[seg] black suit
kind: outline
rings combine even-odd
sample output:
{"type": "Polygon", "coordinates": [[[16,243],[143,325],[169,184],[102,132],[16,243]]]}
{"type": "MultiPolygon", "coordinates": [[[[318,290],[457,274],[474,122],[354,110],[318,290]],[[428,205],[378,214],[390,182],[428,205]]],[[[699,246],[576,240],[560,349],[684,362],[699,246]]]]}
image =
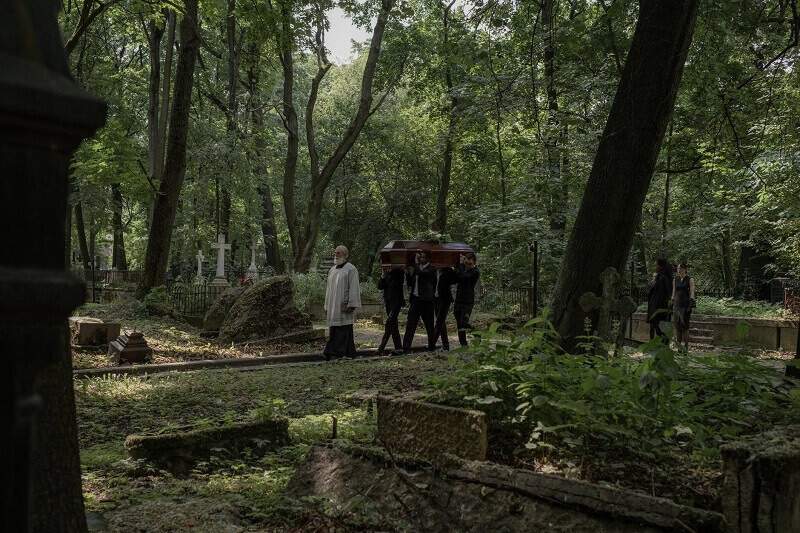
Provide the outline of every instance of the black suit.
{"type": "Polygon", "coordinates": [[[400,269],[394,269],[389,272],[383,274],[378,283],[378,289],[382,290],[387,316],[384,332],[378,351],[383,352],[390,337],[392,338],[396,351],[402,349],[402,343],[399,328],[398,319],[401,308],[405,306],[404,289],[404,272],[400,269]]]}
{"type": "Polygon", "coordinates": [[[435,303],[435,323],[434,342],[438,341],[441,336],[442,346],[445,350],[449,350],[449,343],[446,322],[453,299],[451,291],[451,286],[456,282],[455,273],[450,267],[439,271],[435,303]]]}
{"type": "Polygon", "coordinates": [[[428,336],[428,349],[433,350],[435,346],[434,325],[434,304],[436,284],[436,270],[429,264],[423,268],[419,266],[415,267],[412,272],[406,275],[406,281],[410,291],[410,302],[406,329],[403,341],[403,349],[407,351],[411,346],[420,318],[422,318],[428,336]]]}
{"type": "Polygon", "coordinates": [[[457,288],[454,309],[454,314],[457,324],[459,341],[462,346],[467,346],[466,332],[471,328],[469,321],[474,304],[475,296],[475,287],[479,279],[480,273],[477,267],[470,269],[466,269],[463,264],[459,266],[455,273],[455,277],[457,288]]]}

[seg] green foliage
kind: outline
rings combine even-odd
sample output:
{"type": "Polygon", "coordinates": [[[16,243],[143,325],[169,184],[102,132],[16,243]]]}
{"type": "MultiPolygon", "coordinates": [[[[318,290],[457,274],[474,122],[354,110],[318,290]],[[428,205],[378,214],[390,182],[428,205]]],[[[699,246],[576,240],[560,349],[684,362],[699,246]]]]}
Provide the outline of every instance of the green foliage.
{"type": "Polygon", "coordinates": [[[790,408],[796,400],[782,385],[784,379],[773,368],[745,355],[709,354],[688,356],[674,352],[656,339],[642,347],[643,356],[604,357],[593,355],[571,355],[559,353],[555,331],[540,317],[508,337],[499,337],[496,326],[479,334],[479,339],[463,354],[464,364],[459,370],[432,383],[438,396],[449,403],[483,409],[497,425],[522,437],[513,444],[518,454],[525,449],[540,453],[558,449],[560,455],[584,456],[599,453],[660,460],[677,453],[688,456],[692,461],[702,465],[717,459],[719,446],[741,435],[769,428],[778,423],[800,420],[798,413],[790,408]]]}
{"type": "Polygon", "coordinates": [[[292,275],[295,304],[301,310],[308,311],[311,305],[315,303],[320,304],[324,303],[326,291],[326,278],[317,273],[312,272],[304,274],[296,273],[292,275]]]}
{"type": "Polygon", "coordinates": [[[780,319],[791,318],[791,313],[780,305],[759,301],[738,300],[730,298],[720,298],[704,297],[697,298],[697,306],[695,310],[696,314],[733,317],[746,317],[772,319],[780,319]]]}
{"type": "Polygon", "coordinates": [[[152,316],[170,316],[173,311],[167,288],[162,286],[152,288],[145,296],[143,300],[144,305],[148,313],[152,316]]]}

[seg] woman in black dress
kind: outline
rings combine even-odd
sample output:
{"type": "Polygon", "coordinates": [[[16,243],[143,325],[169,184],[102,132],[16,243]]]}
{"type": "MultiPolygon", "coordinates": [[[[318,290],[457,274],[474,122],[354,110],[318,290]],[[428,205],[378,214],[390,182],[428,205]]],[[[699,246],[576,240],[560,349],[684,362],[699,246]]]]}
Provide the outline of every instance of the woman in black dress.
{"type": "Polygon", "coordinates": [[[688,351],[688,340],[689,334],[691,313],[695,305],[695,287],[694,280],[688,274],[688,269],[686,264],[683,263],[678,266],[677,276],[673,281],[672,299],[673,303],[673,322],[676,335],[676,339],[679,345],[683,345],[684,349],[688,351]]]}
{"type": "Polygon", "coordinates": [[[392,270],[383,273],[378,283],[378,289],[382,289],[386,312],[386,317],[384,334],[378,349],[379,354],[384,354],[386,346],[390,338],[393,340],[395,351],[402,351],[402,341],[399,330],[398,318],[401,308],[405,306],[404,287],[405,271],[400,268],[393,268],[392,270]]]}
{"type": "Polygon", "coordinates": [[[650,326],[650,340],[657,335],[666,343],[670,341],[667,336],[660,328],[660,321],[669,321],[669,300],[672,290],[671,267],[665,258],[658,258],[656,266],[656,271],[649,285],[648,297],[647,321],[650,326]]]}

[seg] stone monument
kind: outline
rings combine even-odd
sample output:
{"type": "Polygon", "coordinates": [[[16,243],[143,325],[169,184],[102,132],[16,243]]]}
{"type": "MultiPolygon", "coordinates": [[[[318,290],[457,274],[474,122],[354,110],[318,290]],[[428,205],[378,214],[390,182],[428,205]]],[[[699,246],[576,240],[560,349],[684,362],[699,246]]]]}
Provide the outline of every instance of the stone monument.
{"type": "Polygon", "coordinates": [[[220,287],[228,287],[229,283],[226,278],[225,273],[225,251],[231,249],[231,245],[225,243],[225,237],[223,233],[218,234],[218,239],[216,243],[211,245],[211,247],[217,249],[217,255],[216,274],[214,279],[211,283],[211,286],[219,288],[220,287]]]}
{"type": "Polygon", "coordinates": [[[204,281],[203,277],[202,266],[202,262],[205,258],[201,250],[199,250],[196,256],[197,262],[197,273],[195,279],[195,283],[200,284],[204,281]]]}
{"type": "Polygon", "coordinates": [[[251,251],[251,262],[246,274],[245,280],[252,282],[258,280],[258,269],[256,263],[256,244],[254,241],[251,251]]]}
{"type": "Polygon", "coordinates": [[[121,335],[109,345],[108,354],[114,364],[135,363],[151,362],[153,349],[148,346],[141,332],[134,331],[130,333],[121,335]]]}
{"type": "Polygon", "coordinates": [[[65,270],[68,173],[70,158],[81,141],[94,133],[105,121],[106,105],[80,88],[70,77],[57,20],[58,3],[46,0],[3,2],[3,15],[0,19],[0,198],[6,199],[6,208],[0,211],[0,224],[3,228],[4,244],[0,257],[0,352],[4,357],[3,385],[8,436],[2,454],[3,485],[1,502],[4,531],[86,531],[86,521],[82,494],[71,362],[68,345],[67,316],[84,301],[85,284],[65,270]]]}
{"type": "Polygon", "coordinates": [[[598,296],[591,292],[585,293],[580,297],[579,304],[585,313],[597,310],[598,318],[596,328],[596,335],[609,342],[614,342],[619,346],[624,335],[626,321],[636,309],[636,304],[629,296],[617,297],[620,277],[615,268],[609,267],[602,272],[600,277],[602,284],[602,295],[598,296]],[[612,336],[612,317],[615,313],[619,318],[619,330],[614,338],[612,336]]]}

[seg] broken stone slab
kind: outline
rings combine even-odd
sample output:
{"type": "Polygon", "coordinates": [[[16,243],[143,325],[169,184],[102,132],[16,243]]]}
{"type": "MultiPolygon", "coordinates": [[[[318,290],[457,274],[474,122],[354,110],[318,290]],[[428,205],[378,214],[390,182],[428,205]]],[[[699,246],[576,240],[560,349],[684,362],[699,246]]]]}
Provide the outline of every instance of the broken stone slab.
{"type": "Polygon", "coordinates": [[[113,364],[142,363],[151,362],[153,350],[148,346],[143,334],[135,331],[125,335],[121,335],[115,340],[109,344],[108,354],[113,364]]]}
{"type": "Polygon", "coordinates": [[[485,413],[479,411],[463,409],[389,396],[378,396],[376,401],[378,414],[378,438],[382,445],[390,451],[415,455],[434,461],[449,460],[448,456],[454,456],[462,459],[485,460],[487,451],[487,422],[485,413]]]}
{"type": "Polygon", "coordinates": [[[350,445],[314,446],[289,483],[287,491],[292,496],[317,496],[339,507],[349,507],[357,502],[377,516],[392,523],[407,523],[410,530],[432,532],[469,531],[536,531],[582,533],[659,533],[669,531],[720,533],[724,532],[724,522],[721,514],[676,504],[669,499],[653,497],[626,490],[556,477],[484,462],[460,461],[443,470],[403,454],[391,455],[379,449],[350,445]]]}
{"type": "Polygon", "coordinates": [[[120,323],[106,322],[100,319],[89,317],[69,317],[69,323],[71,334],[71,344],[76,347],[95,347],[107,345],[120,335],[120,323]]]}
{"type": "Polygon", "coordinates": [[[721,448],[724,477],[722,495],[723,511],[732,533],[776,533],[800,531],[800,425],[783,427],[751,436],[721,448]]]}
{"type": "Polygon", "coordinates": [[[125,447],[130,458],[147,459],[179,475],[186,474],[197,461],[207,459],[210,455],[212,450],[221,449],[234,453],[246,448],[258,453],[262,453],[289,444],[288,421],[285,417],[255,422],[233,424],[219,427],[199,429],[155,435],[129,435],[125,440],[125,447]]]}

